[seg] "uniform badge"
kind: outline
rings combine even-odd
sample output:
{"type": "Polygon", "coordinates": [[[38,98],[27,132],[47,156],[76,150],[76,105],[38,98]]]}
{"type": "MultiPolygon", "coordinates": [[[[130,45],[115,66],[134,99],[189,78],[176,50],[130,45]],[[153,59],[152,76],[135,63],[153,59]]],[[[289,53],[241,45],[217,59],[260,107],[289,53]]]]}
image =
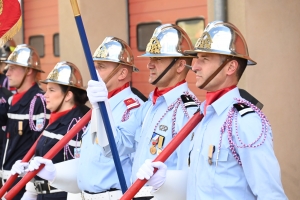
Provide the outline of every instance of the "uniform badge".
{"type": "Polygon", "coordinates": [[[211,37],[208,32],[204,32],[202,36],[202,37],[199,38],[196,43],[195,46],[197,48],[211,49],[211,43],[213,43],[212,39],[211,38],[211,37]]]}
{"type": "Polygon", "coordinates": [[[0,104],[5,104],[6,102],[6,100],[2,97],[0,100],[0,104]]]}
{"type": "Polygon", "coordinates": [[[189,96],[185,95],[181,95],[181,99],[184,104],[184,105],[186,108],[189,107],[197,107],[198,106],[194,100],[189,96]]]}
{"type": "Polygon", "coordinates": [[[160,54],[161,50],[161,45],[159,41],[156,37],[152,37],[147,45],[146,49],[146,53],[147,52],[154,54],[160,54]]]}
{"type": "Polygon", "coordinates": [[[213,145],[209,145],[208,154],[208,161],[209,165],[212,165],[212,160],[213,154],[215,151],[215,146],[213,145]]]}
{"type": "Polygon", "coordinates": [[[127,98],[129,99],[124,100],[124,102],[127,108],[127,110],[130,110],[136,108],[140,106],[139,102],[138,102],[132,98],[127,98]]]}
{"type": "Polygon", "coordinates": [[[79,158],[80,156],[81,148],[74,148],[74,158],[79,158]]]}
{"type": "Polygon", "coordinates": [[[247,114],[256,112],[252,109],[252,108],[242,103],[237,103],[232,105],[237,109],[241,116],[245,116],[247,114]]]}
{"type": "Polygon", "coordinates": [[[43,122],[44,122],[43,118],[39,118],[41,119],[37,119],[36,122],[36,128],[37,130],[41,130],[43,127],[43,122]]]}
{"type": "Polygon", "coordinates": [[[169,128],[165,125],[160,125],[159,128],[159,130],[166,132],[168,129],[169,128]]]}

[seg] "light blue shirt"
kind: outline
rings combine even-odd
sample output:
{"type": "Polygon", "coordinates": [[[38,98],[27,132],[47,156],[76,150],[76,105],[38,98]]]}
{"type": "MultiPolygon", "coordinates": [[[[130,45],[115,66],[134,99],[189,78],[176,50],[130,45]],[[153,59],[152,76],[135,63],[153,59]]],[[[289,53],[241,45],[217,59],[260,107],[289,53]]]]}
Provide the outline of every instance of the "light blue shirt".
{"type": "MultiPolygon", "coordinates": [[[[91,134],[89,130],[90,128],[90,124],[86,130],[82,138],[81,154],[80,154],[77,180],[79,188],[83,191],[87,191],[91,192],[96,193],[102,192],[112,188],[121,189],[114,162],[112,158],[104,157],[102,149],[98,144],[92,142],[91,134]]],[[[130,87],[128,87],[118,93],[109,99],[110,108],[111,108],[114,121],[115,125],[121,123],[122,117],[127,108],[124,102],[125,99],[132,98],[136,100],[142,105],[144,102],[131,91],[130,87]]],[[[132,162],[129,154],[124,154],[126,155],[120,156],[121,163],[128,187],[130,185],[130,181],[132,162]]],[[[133,114],[137,109],[131,109],[129,119],[133,114]]]]}
{"type": "MultiPolygon", "coordinates": [[[[210,200],[252,200],[256,199],[261,200],[278,200],[287,199],[282,188],[279,163],[276,158],[273,150],[272,131],[269,125],[265,142],[261,146],[254,148],[235,148],[242,162],[242,166],[238,164],[229,147],[228,136],[227,130],[223,135],[217,167],[216,160],[220,138],[220,130],[227,118],[229,111],[236,102],[234,98],[241,98],[237,87],[235,88],[207,107],[206,115],[200,123],[195,129],[195,134],[190,146],[190,164],[187,188],[187,200],[197,200],[201,199],[210,200]],[[208,153],[209,145],[214,145],[215,149],[212,160],[212,166],[208,162],[208,153]]],[[[260,117],[255,113],[249,113],[243,116],[238,113],[237,120],[237,125],[238,134],[242,142],[246,144],[250,144],[256,140],[261,133],[262,125],[260,117]]],[[[236,131],[235,120],[232,121],[232,131],[234,143],[240,145],[236,131]]],[[[200,109],[203,114],[205,102],[203,102],[200,109]]],[[[262,143],[263,136],[257,143],[262,143]]]]}
{"type": "MultiPolygon", "coordinates": [[[[150,149],[153,145],[151,139],[154,132],[164,137],[164,142],[162,148],[163,150],[173,137],[172,132],[173,114],[174,116],[174,131],[176,135],[186,123],[191,116],[195,113],[199,106],[185,108],[181,100],[181,95],[185,92],[189,92],[189,94],[194,95],[188,88],[187,83],[183,83],[161,96],[157,98],[156,102],[153,106],[152,100],[153,96],[153,91],[149,96],[149,100],[130,117],[130,119],[118,125],[117,132],[116,142],[120,155],[125,155],[135,151],[132,172],[132,181],[136,180],[136,174],[138,170],[145,161],[147,159],[154,159],[157,157],[157,153],[151,155],[150,149]],[[163,117],[168,107],[172,105],[179,98],[180,103],[178,107],[171,110],[163,117]],[[184,110],[188,113],[189,117],[184,114],[184,110]],[[154,129],[157,124],[156,131],[154,129]],[[162,121],[158,121],[162,118],[162,121]]],[[[187,161],[186,161],[190,139],[189,135],[176,150],[167,160],[165,163],[168,167],[168,169],[180,169],[187,168],[187,161]]]]}

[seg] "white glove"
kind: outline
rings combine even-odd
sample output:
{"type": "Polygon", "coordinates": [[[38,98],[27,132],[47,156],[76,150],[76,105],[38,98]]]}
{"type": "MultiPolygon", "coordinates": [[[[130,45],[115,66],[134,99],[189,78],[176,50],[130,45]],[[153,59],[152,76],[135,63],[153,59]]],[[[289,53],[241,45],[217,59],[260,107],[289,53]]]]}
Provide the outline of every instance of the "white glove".
{"type": "Polygon", "coordinates": [[[108,92],[105,83],[101,80],[103,79],[99,79],[99,81],[96,81],[92,80],[88,81],[88,86],[86,90],[87,91],[87,95],[91,104],[94,109],[99,108],[98,103],[104,101],[108,99],[108,92]]]}
{"type": "Polygon", "coordinates": [[[37,194],[29,191],[26,191],[23,195],[21,199],[22,200],[36,200],[37,198],[37,194]]]}
{"type": "Polygon", "coordinates": [[[45,164],[45,166],[42,170],[37,173],[37,176],[41,177],[42,179],[50,181],[50,182],[54,180],[56,175],[56,168],[52,161],[48,159],[46,159],[42,157],[34,157],[34,159],[30,161],[30,163],[26,171],[34,171],[39,168],[39,167],[41,164],[45,164]]]}
{"type": "Polygon", "coordinates": [[[147,159],[144,164],[140,167],[136,175],[138,179],[142,179],[140,180],[146,179],[148,180],[147,185],[148,185],[152,186],[154,190],[156,190],[160,188],[162,186],[166,179],[167,167],[164,163],[160,162],[153,162],[149,159],[147,159]],[[158,168],[157,172],[153,175],[154,168],[158,168]]]}
{"type": "Polygon", "coordinates": [[[21,160],[17,160],[13,166],[12,165],[11,173],[12,175],[17,174],[18,174],[23,177],[25,175],[26,171],[25,171],[27,168],[29,164],[28,162],[21,162],[21,160]]]}

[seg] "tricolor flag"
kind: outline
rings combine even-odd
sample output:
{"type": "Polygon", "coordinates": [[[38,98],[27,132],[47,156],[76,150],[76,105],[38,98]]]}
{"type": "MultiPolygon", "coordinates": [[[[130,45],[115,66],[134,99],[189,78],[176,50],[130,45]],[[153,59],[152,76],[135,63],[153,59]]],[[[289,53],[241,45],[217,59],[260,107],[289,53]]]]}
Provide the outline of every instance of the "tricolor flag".
{"type": "Polygon", "coordinates": [[[0,0],[0,45],[2,45],[8,40],[12,38],[20,29],[22,24],[21,9],[20,2],[17,0],[0,0]]]}

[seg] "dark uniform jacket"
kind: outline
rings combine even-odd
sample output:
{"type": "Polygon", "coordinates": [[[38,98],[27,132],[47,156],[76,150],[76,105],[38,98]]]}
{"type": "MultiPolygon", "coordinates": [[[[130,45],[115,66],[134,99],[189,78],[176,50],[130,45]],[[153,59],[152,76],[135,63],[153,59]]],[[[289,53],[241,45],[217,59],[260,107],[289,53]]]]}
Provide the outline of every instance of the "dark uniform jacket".
{"type": "Polygon", "coordinates": [[[32,101],[37,94],[43,95],[44,93],[40,87],[35,83],[24,95],[18,102],[9,108],[8,113],[8,118],[6,130],[6,133],[9,133],[9,140],[6,155],[3,159],[7,139],[5,136],[4,140],[1,155],[1,165],[4,158],[3,170],[11,170],[12,166],[17,160],[21,160],[26,154],[39,136],[48,123],[49,116],[49,112],[46,108],[45,102],[39,97],[37,97],[34,105],[33,112],[33,124],[39,128],[43,129],[39,131],[31,130],[29,123],[29,115],[30,105],[32,101]],[[42,124],[44,117],[45,119],[45,123],[43,127],[42,124]]]}
{"type": "MultiPolygon", "coordinates": [[[[5,135],[6,124],[8,119],[7,113],[9,108],[8,98],[12,95],[11,91],[10,91],[6,88],[0,86],[0,153],[2,149],[2,145],[5,135]]],[[[1,156],[1,152],[0,154],[1,156]]]]}
{"type": "Polygon", "coordinates": [[[4,74],[0,73],[0,86],[3,87],[8,88],[8,82],[7,78],[4,74]]]}

